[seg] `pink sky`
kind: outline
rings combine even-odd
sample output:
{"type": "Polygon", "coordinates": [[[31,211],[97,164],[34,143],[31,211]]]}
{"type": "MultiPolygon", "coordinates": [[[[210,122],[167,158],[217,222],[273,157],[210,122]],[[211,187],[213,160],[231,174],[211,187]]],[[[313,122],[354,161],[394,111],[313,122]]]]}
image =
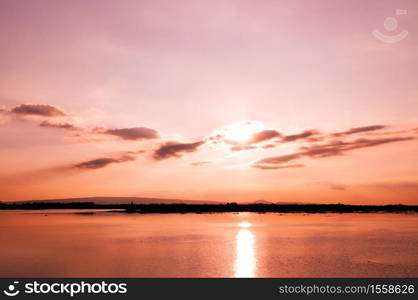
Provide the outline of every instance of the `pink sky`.
{"type": "Polygon", "coordinates": [[[303,1],[182,1],[24,1],[2,0],[0,6],[0,201],[92,196],[138,196],[235,201],[251,200],[360,203],[418,203],[418,88],[418,3],[414,1],[337,1],[333,0],[303,1]],[[407,29],[408,37],[396,43],[385,43],[371,34],[376,29],[391,37],[407,29]],[[390,33],[382,22],[388,17],[396,17],[399,27],[390,33]],[[396,15],[396,9],[407,9],[407,15],[396,15]]]}

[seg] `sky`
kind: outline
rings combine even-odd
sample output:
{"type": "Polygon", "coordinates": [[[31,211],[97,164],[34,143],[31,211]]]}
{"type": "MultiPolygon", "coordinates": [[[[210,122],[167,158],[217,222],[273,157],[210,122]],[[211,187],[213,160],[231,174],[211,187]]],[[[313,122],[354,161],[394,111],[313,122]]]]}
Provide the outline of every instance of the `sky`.
{"type": "Polygon", "coordinates": [[[396,203],[418,204],[418,58],[418,3],[414,1],[361,0],[275,1],[233,0],[55,1],[26,1],[0,0],[0,201],[8,201],[96,196],[130,196],[225,201],[255,201],[319,203],[380,204],[396,203]]]}

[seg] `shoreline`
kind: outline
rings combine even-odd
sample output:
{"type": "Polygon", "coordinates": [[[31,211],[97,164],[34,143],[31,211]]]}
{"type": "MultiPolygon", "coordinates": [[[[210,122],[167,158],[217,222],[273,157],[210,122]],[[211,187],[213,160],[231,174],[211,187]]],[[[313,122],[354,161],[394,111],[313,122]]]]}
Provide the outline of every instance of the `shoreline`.
{"type": "Polygon", "coordinates": [[[97,204],[93,202],[85,202],[63,203],[29,202],[31,203],[13,203],[9,204],[5,203],[0,203],[0,210],[37,210],[60,209],[105,209],[112,213],[124,213],[129,214],[136,213],[143,214],[156,213],[160,214],[175,213],[229,213],[238,212],[271,213],[368,213],[414,213],[418,212],[418,205],[405,205],[399,204],[393,205],[356,205],[334,204],[240,204],[236,203],[218,204],[121,204],[97,204]]]}

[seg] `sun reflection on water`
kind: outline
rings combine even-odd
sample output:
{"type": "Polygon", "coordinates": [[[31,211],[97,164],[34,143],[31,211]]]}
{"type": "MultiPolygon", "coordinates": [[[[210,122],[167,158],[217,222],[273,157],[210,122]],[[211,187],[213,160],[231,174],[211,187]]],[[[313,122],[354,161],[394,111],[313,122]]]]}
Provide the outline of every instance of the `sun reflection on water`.
{"type": "Polygon", "coordinates": [[[236,237],[236,250],[235,273],[235,277],[242,277],[246,278],[251,277],[255,277],[256,261],[255,256],[255,252],[254,248],[255,240],[253,233],[248,229],[243,229],[248,228],[253,224],[246,222],[239,223],[239,227],[243,228],[239,230],[236,237]]]}
{"type": "Polygon", "coordinates": [[[239,227],[244,228],[248,228],[252,226],[252,224],[248,222],[241,222],[240,224],[239,222],[239,227]]]}

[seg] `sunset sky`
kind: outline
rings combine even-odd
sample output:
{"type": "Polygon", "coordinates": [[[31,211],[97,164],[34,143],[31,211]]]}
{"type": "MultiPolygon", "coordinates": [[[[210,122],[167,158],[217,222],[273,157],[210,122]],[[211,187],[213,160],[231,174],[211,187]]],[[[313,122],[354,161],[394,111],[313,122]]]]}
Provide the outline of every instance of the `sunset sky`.
{"type": "Polygon", "coordinates": [[[360,203],[378,204],[393,203],[418,204],[418,1],[353,0],[283,1],[230,0],[56,1],[28,1],[0,0],[0,201],[99,196],[131,196],[224,201],[266,200],[275,202],[360,203]],[[386,43],[372,34],[375,29],[388,36],[394,36],[407,29],[408,35],[397,43],[386,43]],[[391,31],[383,26],[386,17],[395,17],[399,26],[391,31]],[[396,14],[398,9],[407,10],[406,14],[396,14]]]}

